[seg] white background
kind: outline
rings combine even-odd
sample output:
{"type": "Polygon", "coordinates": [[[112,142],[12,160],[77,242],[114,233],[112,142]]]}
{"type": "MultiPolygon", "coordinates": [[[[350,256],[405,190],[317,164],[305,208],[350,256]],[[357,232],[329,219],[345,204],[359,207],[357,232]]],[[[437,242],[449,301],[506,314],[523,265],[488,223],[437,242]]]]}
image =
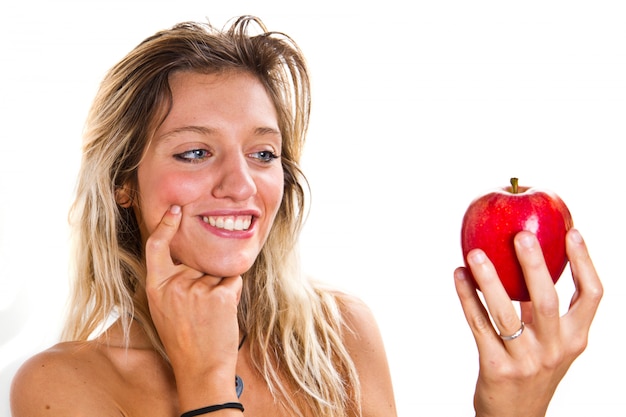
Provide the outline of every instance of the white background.
{"type": "MultiPolygon", "coordinates": [[[[484,190],[507,185],[510,176],[519,176],[521,184],[552,188],[566,201],[589,246],[607,292],[593,326],[587,351],[575,362],[554,397],[548,416],[612,416],[625,414],[623,335],[624,258],[626,254],[623,144],[626,131],[626,13],[619,1],[412,1],[388,0],[383,2],[297,1],[27,1],[3,3],[0,27],[0,415],[8,415],[8,389],[12,375],[22,360],[56,342],[67,291],[67,238],[66,219],[78,167],[81,131],[88,107],[106,70],[148,35],[180,21],[209,19],[220,26],[233,16],[251,13],[262,18],[270,29],[288,33],[299,43],[309,60],[313,81],[313,115],[304,164],[313,192],[313,207],[302,241],[304,267],[315,276],[362,297],[373,308],[386,341],[400,416],[433,416],[472,415],[472,396],[477,370],[477,352],[454,291],[452,272],[461,262],[459,235],[461,218],[469,201],[484,190]]],[[[568,269],[557,285],[565,311],[573,290],[568,269]]]]}

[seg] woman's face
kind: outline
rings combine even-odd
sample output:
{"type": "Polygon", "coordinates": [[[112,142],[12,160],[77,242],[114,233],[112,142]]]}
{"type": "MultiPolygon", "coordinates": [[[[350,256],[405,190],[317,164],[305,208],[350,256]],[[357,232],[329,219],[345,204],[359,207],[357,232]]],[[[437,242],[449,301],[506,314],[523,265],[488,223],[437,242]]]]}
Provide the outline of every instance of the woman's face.
{"type": "Polygon", "coordinates": [[[192,72],[178,72],[169,76],[173,102],[170,113],[156,132],[138,168],[138,200],[135,208],[144,242],[154,229],[170,206],[175,204],[181,206],[183,215],[179,229],[170,244],[172,259],[207,274],[221,277],[240,275],[251,267],[267,238],[283,196],[283,172],[281,162],[281,139],[275,107],[261,83],[252,75],[241,72],[231,72],[224,74],[204,74],[192,72]]]}

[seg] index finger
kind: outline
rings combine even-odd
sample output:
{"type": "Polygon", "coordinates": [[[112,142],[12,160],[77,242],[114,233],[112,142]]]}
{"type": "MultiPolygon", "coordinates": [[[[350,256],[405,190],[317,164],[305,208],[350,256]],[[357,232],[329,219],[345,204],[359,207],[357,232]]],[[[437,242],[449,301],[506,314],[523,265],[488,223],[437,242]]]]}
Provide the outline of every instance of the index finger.
{"type": "Polygon", "coordinates": [[[146,285],[154,284],[158,286],[160,282],[149,282],[156,277],[167,277],[171,274],[167,273],[174,265],[171,257],[170,248],[170,242],[177,231],[182,217],[181,212],[181,207],[177,205],[173,205],[167,211],[153,232],[148,238],[146,242],[146,256],[147,280],[146,285]]]}

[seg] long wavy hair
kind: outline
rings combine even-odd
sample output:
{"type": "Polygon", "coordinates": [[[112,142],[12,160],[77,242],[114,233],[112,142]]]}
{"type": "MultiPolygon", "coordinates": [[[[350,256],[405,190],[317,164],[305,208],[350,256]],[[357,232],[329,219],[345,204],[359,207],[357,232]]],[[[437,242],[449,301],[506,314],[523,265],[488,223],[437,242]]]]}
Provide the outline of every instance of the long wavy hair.
{"type": "Polygon", "coordinates": [[[74,280],[63,338],[67,340],[87,340],[100,333],[113,316],[121,321],[128,344],[130,324],[134,318],[143,326],[155,349],[168,359],[150,316],[145,289],[146,265],[138,224],[132,209],[116,204],[116,193],[124,186],[125,192],[136,190],[138,165],[154,133],[171,108],[172,99],[168,81],[170,74],[177,71],[216,73],[228,71],[245,71],[256,76],[265,87],[276,108],[283,141],[281,159],[284,172],[284,197],[267,241],[250,270],[244,274],[244,285],[238,313],[239,326],[247,336],[254,366],[263,377],[277,401],[297,416],[340,417],[360,414],[360,387],[355,367],[343,343],[345,328],[337,298],[305,278],[300,271],[297,250],[297,239],[304,220],[308,187],[299,165],[310,115],[310,82],[305,60],[296,43],[285,34],[268,31],[258,18],[246,16],[234,20],[229,27],[219,30],[208,23],[186,22],[156,33],[142,42],[108,72],[101,85],[88,116],[85,128],[82,163],[76,190],[76,199],[70,211],[70,219],[74,232],[74,280]]]}

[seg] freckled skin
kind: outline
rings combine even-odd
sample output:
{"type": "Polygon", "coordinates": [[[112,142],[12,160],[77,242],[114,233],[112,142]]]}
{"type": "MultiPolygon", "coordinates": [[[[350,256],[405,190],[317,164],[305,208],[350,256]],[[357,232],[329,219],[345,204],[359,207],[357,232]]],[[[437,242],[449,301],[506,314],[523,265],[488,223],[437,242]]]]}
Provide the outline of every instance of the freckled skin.
{"type": "Polygon", "coordinates": [[[138,193],[141,197],[135,207],[144,240],[151,234],[169,207],[174,204],[181,206],[183,215],[181,225],[171,244],[172,257],[197,270],[216,276],[236,276],[247,271],[258,255],[269,233],[282,199],[284,177],[280,160],[262,165],[255,156],[258,152],[271,150],[279,156],[281,145],[281,134],[270,135],[261,133],[271,129],[279,132],[276,110],[262,83],[250,74],[202,74],[190,72],[179,72],[170,77],[173,104],[169,114],[157,131],[138,168],[138,193]],[[207,231],[200,219],[207,214],[226,213],[251,210],[255,213],[254,234],[244,239],[226,238],[207,231]],[[192,161],[177,159],[175,155],[192,155],[192,150],[198,150],[203,157],[192,161]]]}
{"type": "Polygon", "coordinates": [[[567,263],[565,251],[565,234],[573,225],[571,214],[562,200],[555,194],[549,191],[525,187],[520,187],[517,194],[512,193],[510,187],[491,192],[479,197],[470,204],[463,218],[461,237],[461,243],[464,260],[473,248],[481,248],[493,263],[511,299],[525,302],[530,299],[521,268],[516,256],[513,241],[514,235],[523,230],[528,230],[536,234],[541,245],[549,272],[554,282],[557,282],[567,263]]]}

